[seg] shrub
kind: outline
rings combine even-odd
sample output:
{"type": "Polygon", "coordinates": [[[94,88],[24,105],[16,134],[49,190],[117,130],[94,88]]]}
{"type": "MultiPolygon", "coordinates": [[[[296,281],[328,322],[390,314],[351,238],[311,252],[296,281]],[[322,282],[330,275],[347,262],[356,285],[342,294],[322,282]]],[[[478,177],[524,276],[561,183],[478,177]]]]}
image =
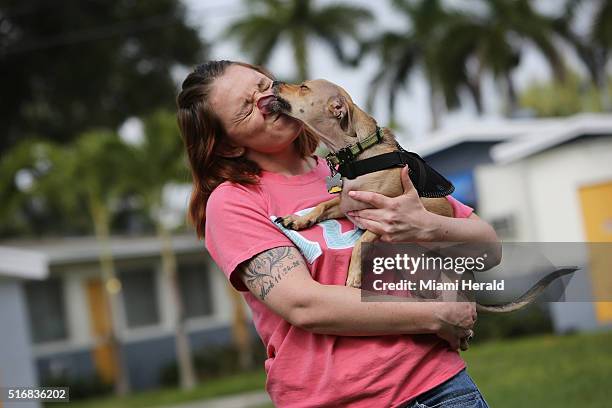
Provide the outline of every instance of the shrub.
{"type": "MultiPolygon", "coordinates": [[[[193,357],[196,374],[199,380],[203,380],[222,377],[240,373],[244,371],[240,365],[238,349],[232,344],[223,345],[215,344],[195,351],[193,357]]],[[[167,386],[176,386],[178,383],[178,369],[176,361],[163,367],[160,373],[160,384],[167,386]]],[[[253,352],[253,369],[261,369],[266,358],[266,352],[260,340],[257,337],[253,342],[252,348],[253,352]]]]}
{"type": "Polygon", "coordinates": [[[475,329],[475,336],[472,342],[475,343],[489,340],[507,338],[512,338],[553,332],[553,328],[551,319],[547,310],[543,305],[537,304],[532,304],[519,311],[501,314],[479,314],[475,329]]]}
{"type": "Polygon", "coordinates": [[[113,384],[104,382],[99,376],[84,378],[77,378],[66,376],[55,376],[43,380],[41,386],[46,387],[69,387],[69,396],[71,401],[73,400],[86,399],[91,397],[110,394],[113,389],[113,384]]]}

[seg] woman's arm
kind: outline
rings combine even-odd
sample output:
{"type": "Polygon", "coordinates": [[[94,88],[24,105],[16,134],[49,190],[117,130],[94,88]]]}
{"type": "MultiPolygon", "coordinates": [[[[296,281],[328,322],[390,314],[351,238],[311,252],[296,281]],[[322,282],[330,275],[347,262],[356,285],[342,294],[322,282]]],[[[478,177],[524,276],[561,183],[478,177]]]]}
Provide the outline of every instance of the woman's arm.
{"type": "Polygon", "coordinates": [[[309,331],[322,334],[361,336],[399,334],[412,334],[433,333],[448,341],[453,349],[457,349],[461,338],[465,337],[474,324],[476,316],[474,305],[469,303],[400,302],[396,301],[378,302],[362,301],[359,289],[342,286],[320,284],[313,279],[300,253],[293,247],[278,247],[259,254],[243,264],[240,270],[240,277],[252,293],[257,296],[269,307],[291,324],[309,331]]]}

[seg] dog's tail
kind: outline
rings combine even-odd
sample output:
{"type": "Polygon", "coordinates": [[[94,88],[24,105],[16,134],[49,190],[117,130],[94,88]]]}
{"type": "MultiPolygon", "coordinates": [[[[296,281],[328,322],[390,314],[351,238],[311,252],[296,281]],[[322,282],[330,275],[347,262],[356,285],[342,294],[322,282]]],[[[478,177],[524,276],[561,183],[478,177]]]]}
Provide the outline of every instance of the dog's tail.
{"type": "Polygon", "coordinates": [[[514,301],[508,303],[497,305],[482,305],[477,303],[476,306],[477,312],[494,313],[505,313],[519,310],[535,300],[545,289],[551,282],[560,277],[574,272],[580,268],[574,266],[556,270],[541,279],[524,294],[514,301]]]}

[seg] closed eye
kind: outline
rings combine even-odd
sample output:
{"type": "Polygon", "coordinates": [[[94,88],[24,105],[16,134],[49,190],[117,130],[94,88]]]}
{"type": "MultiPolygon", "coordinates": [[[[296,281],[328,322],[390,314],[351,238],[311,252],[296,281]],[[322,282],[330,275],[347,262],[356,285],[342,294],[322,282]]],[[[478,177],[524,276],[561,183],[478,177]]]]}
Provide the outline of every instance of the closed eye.
{"type": "Polygon", "coordinates": [[[258,85],[258,89],[260,92],[264,92],[270,88],[272,84],[272,81],[266,78],[262,78],[259,82],[258,85]]]}

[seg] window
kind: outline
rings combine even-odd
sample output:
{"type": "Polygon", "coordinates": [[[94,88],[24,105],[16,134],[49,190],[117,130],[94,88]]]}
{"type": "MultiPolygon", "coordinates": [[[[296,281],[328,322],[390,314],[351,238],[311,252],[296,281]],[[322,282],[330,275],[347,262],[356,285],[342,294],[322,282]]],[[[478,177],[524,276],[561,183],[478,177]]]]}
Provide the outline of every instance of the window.
{"type": "Polygon", "coordinates": [[[209,274],[207,268],[202,264],[186,264],[184,265],[179,265],[179,286],[184,309],[184,315],[186,318],[201,317],[212,314],[211,287],[210,289],[209,274]]]}
{"type": "Polygon", "coordinates": [[[62,281],[57,278],[54,278],[43,281],[35,281],[25,283],[25,290],[32,340],[35,343],[63,340],[67,338],[67,330],[63,291],[62,281]]]}
{"type": "Polygon", "coordinates": [[[157,325],[160,321],[157,294],[154,273],[152,269],[144,268],[124,271],[119,274],[122,285],[122,294],[127,326],[129,328],[135,328],[144,326],[157,325]]]}

